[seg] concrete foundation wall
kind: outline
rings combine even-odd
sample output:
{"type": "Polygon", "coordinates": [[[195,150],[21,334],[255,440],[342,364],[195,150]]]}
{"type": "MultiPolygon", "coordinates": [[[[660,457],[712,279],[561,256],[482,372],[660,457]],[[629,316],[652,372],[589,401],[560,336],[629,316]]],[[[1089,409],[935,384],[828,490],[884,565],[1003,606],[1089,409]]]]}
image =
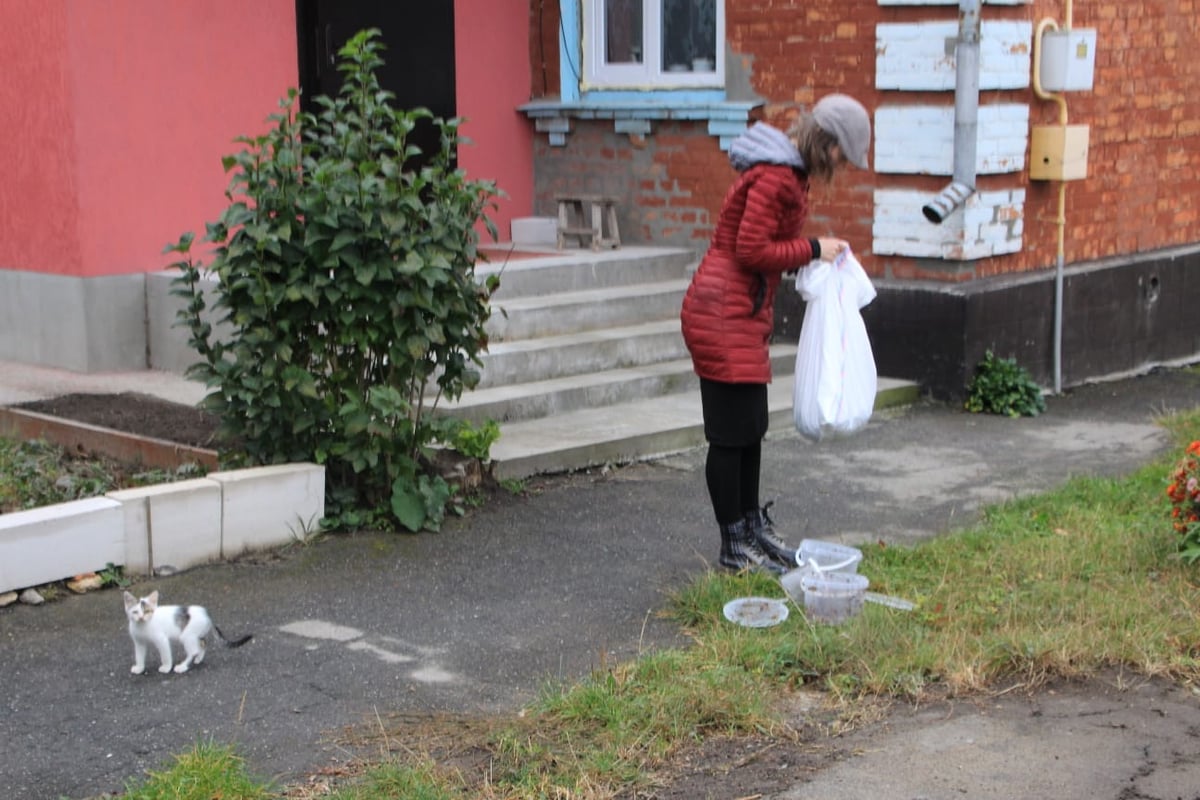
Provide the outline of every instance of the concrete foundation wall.
{"type": "MultiPolygon", "coordinates": [[[[147,311],[147,355],[149,368],[163,371],[183,373],[192,365],[199,361],[199,354],[189,346],[190,330],[177,326],[177,313],[185,307],[185,300],[171,294],[172,282],[180,274],[173,271],[165,271],[145,274],[145,299],[147,311]]],[[[204,317],[213,328],[215,338],[228,339],[229,327],[218,323],[219,314],[212,309],[217,297],[215,290],[216,279],[204,277],[201,289],[206,305],[204,317]]]]}
{"type": "MultiPolygon", "coordinates": [[[[178,274],[169,271],[86,278],[0,269],[0,360],[39,364],[83,373],[151,369],[182,373],[200,358],[188,345],[189,331],[176,325],[176,316],[185,301],[171,294],[171,282],[178,274]]],[[[210,280],[203,291],[210,310],[206,312],[218,335],[226,333],[216,322],[211,307],[216,297],[210,280]]]]}
{"type": "Polygon", "coordinates": [[[91,372],[145,368],[147,361],[145,283],[141,274],[85,278],[0,269],[0,359],[42,364],[83,372],[91,372]]]}

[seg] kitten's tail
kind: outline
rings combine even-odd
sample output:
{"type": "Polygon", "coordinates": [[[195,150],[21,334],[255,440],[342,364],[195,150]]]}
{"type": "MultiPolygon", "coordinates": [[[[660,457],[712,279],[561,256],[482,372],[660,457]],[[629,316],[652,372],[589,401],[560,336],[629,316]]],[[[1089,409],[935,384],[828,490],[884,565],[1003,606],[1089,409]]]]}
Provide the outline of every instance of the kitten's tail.
{"type": "Polygon", "coordinates": [[[221,640],[228,648],[234,648],[239,647],[250,641],[253,638],[251,633],[237,639],[233,640],[228,639],[219,628],[214,624],[214,629],[221,640]]]}

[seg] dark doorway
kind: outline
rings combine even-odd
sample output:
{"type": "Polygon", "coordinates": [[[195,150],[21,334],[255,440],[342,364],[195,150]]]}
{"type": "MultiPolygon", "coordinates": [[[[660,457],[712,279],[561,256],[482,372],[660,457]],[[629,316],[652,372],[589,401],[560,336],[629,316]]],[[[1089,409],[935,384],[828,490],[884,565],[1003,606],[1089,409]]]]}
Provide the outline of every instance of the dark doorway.
{"type": "MultiPolygon", "coordinates": [[[[401,109],[427,108],[438,118],[450,119],[456,115],[455,88],[454,0],[297,0],[297,14],[301,108],[313,112],[312,98],[320,95],[335,96],[341,87],[342,76],[335,66],[338,51],[352,35],[366,28],[379,28],[382,34],[384,66],[377,72],[382,88],[394,93],[396,106],[401,109]]],[[[433,126],[421,125],[414,133],[412,141],[426,153],[440,144],[433,126]]]]}

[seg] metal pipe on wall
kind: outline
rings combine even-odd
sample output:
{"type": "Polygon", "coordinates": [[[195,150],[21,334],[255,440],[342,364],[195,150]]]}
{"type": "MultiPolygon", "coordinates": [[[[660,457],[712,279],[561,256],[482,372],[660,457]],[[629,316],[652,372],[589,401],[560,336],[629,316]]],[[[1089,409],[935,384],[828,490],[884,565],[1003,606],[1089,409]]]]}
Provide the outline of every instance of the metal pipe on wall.
{"type": "Polygon", "coordinates": [[[930,222],[939,224],[960,207],[975,193],[978,131],[979,81],[979,55],[981,32],[981,0],[960,0],[958,33],[954,48],[956,71],[953,169],[952,181],[921,210],[930,222]]]}
{"type": "MultiPolygon", "coordinates": [[[[1061,394],[1063,369],[1062,343],[1063,339],[1063,316],[1066,210],[1066,181],[1059,182],[1056,220],[1057,235],[1054,290],[1053,335],[1052,355],[1053,391],[1055,395],[1061,394]]],[[[1065,96],[1045,91],[1041,84],[1041,61],[1043,36],[1047,30],[1060,30],[1058,24],[1049,17],[1039,22],[1035,29],[1032,65],[1032,84],[1035,95],[1041,99],[1055,101],[1059,107],[1060,124],[1065,127],[1068,123],[1068,110],[1065,96]]],[[[1073,12],[1071,0],[1066,1],[1066,30],[1070,29],[1073,12]]]]}

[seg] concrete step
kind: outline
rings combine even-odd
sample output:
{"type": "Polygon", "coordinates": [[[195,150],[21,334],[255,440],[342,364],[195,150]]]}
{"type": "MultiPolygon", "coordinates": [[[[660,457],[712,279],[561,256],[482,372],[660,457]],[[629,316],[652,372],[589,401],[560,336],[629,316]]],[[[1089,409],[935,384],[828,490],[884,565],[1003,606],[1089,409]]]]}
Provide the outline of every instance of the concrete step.
{"type": "Polygon", "coordinates": [[[625,286],[635,283],[648,283],[686,278],[698,260],[696,254],[690,249],[630,246],[619,249],[595,252],[588,250],[522,249],[518,258],[516,253],[506,262],[501,251],[489,250],[489,262],[476,266],[476,274],[481,280],[490,275],[498,275],[500,282],[492,301],[498,306],[519,297],[551,295],[556,293],[625,286]]]}
{"type": "MultiPolygon", "coordinates": [[[[501,437],[491,450],[496,477],[513,479],[638,460],[694,447],[704,443],[698,386],[679,328],[679,309],[697,258],[693,251],[664,248],[625,247],[612,251],[554,251],[514,253],[510,261],[498,256],[478,274],[498,274],[501,285],[493,297],[493,316],[488,325],[490,342],[479,387],[439,410],[479,423],[489,419],[501,423],[501,437]]],[[[772,427],[792,426],[792,380],[796,345],[779,343],[771,348],[776,381],[769,390],[772,427]]],[[[880,404],[910,403],[917,395],[916,385],[880,379],[880,404]]]]}
{"type": "Polygon", "coordinates": [[[533,382],[605,370],[637,366],[682,358],[687,355],[680,331],[680,323],[677,317],[638,324],[491,344],[483,358],[484,365],[479,389],[533,382]]]}
{"type": "MultiPolygon", "coordinates": [[[[457,402],[441,404],[440,411],[478,423],[491,419],[502,423],[543,418],[581,409],[615,405],[678,392],[698,391],[698,381],[689,357],[653,363],[481,389],[465,393],[457,402]]],[[[796,346],[779,344],[771,347],[773,369],[778,376],[790,376],[794,368],[796,346]]]]}
{"type": "Polygon", "coordinates": [[[677,318],[688,283],[686,277],[663,281],[633,283],[621,286],[518,297],[508,300],[497,299],[493,304],[493,313],[487,324],[487,330],[492,343],[557,335],[567,333],[631,325],[647,321],[677,318]]]}
{"type": "MultiPolygon", "coordinates": [[[[691,449],[704,443],[699,391],[690,391],[598,408],[589,408],[538,419],[501,424],[501,436],[491,449],[495,477],[504,480],[519,480],[533,475],[565,472],[612,463],[628,463],[691,449]]],[[[792,407],[793,379],[789,376],[777,376],[768,389],[771,429],[780,430],[793,426],[792,407]]],[[[911,382],[880,378],[876,409],[911,404],[919,397],[919,387],[911,382]]]]}

